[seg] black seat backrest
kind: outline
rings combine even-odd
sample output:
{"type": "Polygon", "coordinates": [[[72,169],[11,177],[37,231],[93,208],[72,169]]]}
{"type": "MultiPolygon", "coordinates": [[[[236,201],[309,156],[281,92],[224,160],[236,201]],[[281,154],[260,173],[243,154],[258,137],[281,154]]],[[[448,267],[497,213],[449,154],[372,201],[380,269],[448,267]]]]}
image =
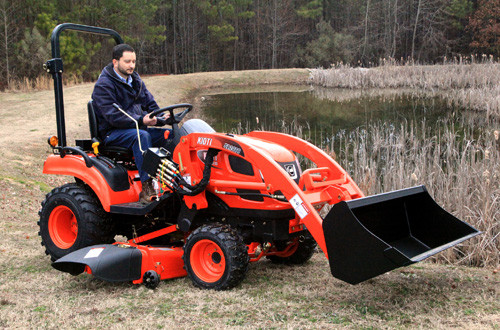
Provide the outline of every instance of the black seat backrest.
{"type": "Polygon", "coordinates": [[[100,137],[98,131],[98,123],[96,114],[93,105],[93,100],[90,100],[87,105],[88,113],[89,124],[91,139],[92,139],[96,138],[100,140],[100,137]]]}
{"type": "Polygon", "coordinates": [[[103,144],[103,140],[99,133],[97,116],[93,104],[93,100],[90,100],[87,105],[88,115],[90,134],[93,141],[97,140],[97,141],[101,142],[99,149],[102,154],[114,160],[132,161],[132,152],[126,148],[117,146],[107,146],[103,144]]]}

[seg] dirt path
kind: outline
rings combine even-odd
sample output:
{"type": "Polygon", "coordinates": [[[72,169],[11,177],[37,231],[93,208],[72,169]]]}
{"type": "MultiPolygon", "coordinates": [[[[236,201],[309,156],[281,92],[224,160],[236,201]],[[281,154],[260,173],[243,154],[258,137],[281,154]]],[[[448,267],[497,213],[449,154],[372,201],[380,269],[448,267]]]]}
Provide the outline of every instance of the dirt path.
{"type": "MultiPolygon", "coordinates": [[[[224,86],[246,86],[258,84],[289,84],[306,83],[309,71],[302,69],[286,69],[284,70],[262,70],[231,72],[221,72],[199,73],[180,75],[161,75],[145,77],[144,80],[160,106],[183,102],[192,102],[195,95],[201,91],[224,86]]],[[[55,109],[53,91],[40,91],[28,93],[0,93],[0,103],[2,107],[0,115],[0,147],[9,147],[13,144],[22,145],[30,141],[36,141],[56,132],[55,109]]],[[[88,126],[86,104],[90,98],[93,88],[92,82],[76,86],[63,88],[67,133],[73,133],[81,131],[88,132],[88,126]]]]}

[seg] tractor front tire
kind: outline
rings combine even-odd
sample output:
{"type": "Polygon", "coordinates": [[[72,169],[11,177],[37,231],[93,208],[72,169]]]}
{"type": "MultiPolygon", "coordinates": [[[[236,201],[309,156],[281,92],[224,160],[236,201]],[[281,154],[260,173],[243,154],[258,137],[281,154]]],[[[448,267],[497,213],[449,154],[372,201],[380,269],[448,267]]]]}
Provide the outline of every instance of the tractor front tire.
{"type": "Polygon", "coordinates": [[[247,248],[239,234],[229,226],[220,224],[208,224],[197,228],[188,237],[185,242],[183,259],[188,276],[196,287],[204,289],[224,290],[232,288],[239,284],[244,278],[248,270],[249,258],[247,248]]]}
{"type": "Polygon", "coordinates": [[[298,247],[290,256],[284,257],[275,256],[271,255],[266,257],[274,263],[281,264],[298,265],[303,264],[310,260],[312,257],[316,248],[317,244],[311,234],[307,232],[308,233],[299,238],[298,247]]]}
{"type": "Polygon", "coordinates": [[[110,243],[114,237],[112,222],[109,216],[103,209],[98,199],[92,191],[84,185],[77,183],[70,183],[54,189],[46,195],[46,199],[42,202],[39,214],[40,218],[38,224],[40,229],[39,234],[41,238],[46,254],[50,255],[52,262],[70,253],[85,247],[97,244],[110,243]]]}

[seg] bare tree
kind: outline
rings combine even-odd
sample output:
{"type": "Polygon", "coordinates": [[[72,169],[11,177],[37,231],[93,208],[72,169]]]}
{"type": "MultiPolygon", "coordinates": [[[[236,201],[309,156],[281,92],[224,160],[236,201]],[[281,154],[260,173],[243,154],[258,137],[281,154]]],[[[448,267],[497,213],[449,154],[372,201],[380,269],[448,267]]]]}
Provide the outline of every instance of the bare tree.
{"type": "Polygon", "coordinates": [[[2,46],[4,53],[4,69],[6,76],[6,80],[7,88],[10,87],[11,81],[11,73],[10,58],[10,54],[12,50],[10,47],[13,42],[18,31],[17,27],[14,23],[14,12],[16,9],[15,3],[7,0],[0,0],[0,20],[2,36],[1,35],[2,46]]]}
{"type": "Polygon", "coordinates": [[[366,55],[366,51],[368,42],[368,25],[370,6],[370,0],[367,0],[366,7],[365,18],[364,37],[364,44],[363,48],[362,57],[364,59],[366,55]]]}
{"type": "Polygon", "coordinates": [[[417,8],[417,12],[415,17],[415,21],[413,31],[412,41],[411,56],[412,60],[414,59],[415,45],[415,41],[417,33],[417,29],[420,16],[420,12],[421,8],[422,0],[418,0],[417,8]]]}
{"type": "Polygon", "coordinates": [[[277,5],[278,1],[277,0],[273,0],[272,21],[272,63],[271,67],[276,69],[276,62],[278,43],[277,33],[279,21],[278,23],[278,10],[277,5]]]}
{"type": "MultiPolygon", "coordinates": [[[[271,51],[271,68],[275,68],[279,67],[279,54],[284,51],[284,46],[288,44],[294,44],[294,39],[304,34],[304,30],[300,28],[298,18],[293,8],[291,0],[273,0],[268,14],[268,18],[271,31],[270,41],[271,51]]],[[[292,52],[293,48],[288,49],[292,52]]]]}
{"type": "Polygon", "coordinates": [[[393,17],[394,19],[392,33],[392,38],[391,57],[394,58],[395,56],[397,47],[397,43],[398,23],[398,0],[395,0],[394,6],[393,17]]]}

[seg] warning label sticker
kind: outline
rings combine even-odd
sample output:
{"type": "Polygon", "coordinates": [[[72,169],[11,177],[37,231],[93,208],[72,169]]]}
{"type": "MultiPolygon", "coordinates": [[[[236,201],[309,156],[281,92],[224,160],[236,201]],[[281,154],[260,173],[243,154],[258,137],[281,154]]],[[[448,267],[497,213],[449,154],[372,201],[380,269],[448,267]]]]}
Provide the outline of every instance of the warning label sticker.
{"type": "Polygon", "coordinates": [[[292,197],[289,201],[292,206],[301,219],[302,219],[308,215],[309,213],[309,211],[307,207],[303,201],[297,193],[296,195],[292,197]]]}
{"type": "Polygon", "coordinates": [[[94,248],[90,249],[84,257],[85,258],[95,258],[99,256],[105,248],[103,247],[101,248],[94,248]]]}
{"type": "Polygon", "coordinates": [[[185,174],[187,175],[183,175],[183,178],[186,182],[187,183],[190,185],[192,184],[191,181],[191,175],[189,174],[185,174]]]}

